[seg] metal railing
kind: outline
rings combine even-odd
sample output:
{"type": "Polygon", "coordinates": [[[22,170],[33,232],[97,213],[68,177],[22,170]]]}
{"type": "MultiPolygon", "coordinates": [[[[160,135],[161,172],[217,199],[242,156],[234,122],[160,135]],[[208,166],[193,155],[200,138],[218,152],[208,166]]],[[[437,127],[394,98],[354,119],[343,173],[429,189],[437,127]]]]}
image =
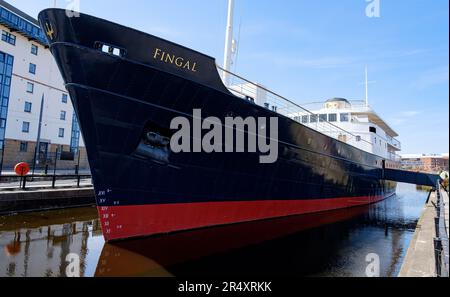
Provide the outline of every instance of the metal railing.
{"type": "Polygon", "coordinates": [[[92,176],[87,174],[59,174],[54,173],[50,174],[34,174],[27,175],[23,177],[15,175],[0,175],[0,192],[5,191],[40,189],[53,188],[51,189],[60,188],[75,188],[88,187],[92,186],[92,176]]]}
{"type": "MultiPolygon", "coordinates": [[[[361,100],[348,100],[348,101],[351,105],[352,108],[350,109],[357,109],[362,110],[366,109],[369,110],[371,109],[370,106],[367,106],[365,101],[361,100]]],[[[324,102],[322,101],[316,101],[312,102],[302,103],[301,106],[307,109],[311,110],[311,109],[315,110],[320,109],[323,107],[324,102]]]]}
{"type": "Polygon", "coordinates": [[[319,132],[336,139],[346,142],[354,141],[367,144],[371,147],[372,143],[366,140],[362,139],[358,136],[324,119],[321,119],[318,115],[286,98],[262,86],[252,82],[244,78],[230,72],[217,65],[217,68],[222,78],[227,77],[226,81],[230,84],[226,87],[235,95],[249,101],[297,121],[301,123],[301,117],[305,115],[312,116],[317,116],[317,122],[308,124],[307,126],[319,132]]]}
{"type": "Polygon", "coordinates": [[[444,191],[439,182],[438,182],[436,190],[437,198],[437,218],[435,218],[436,233],[436,237],[434,240],[435,252],[436,266],[437,276],[442,277],[449,277],[449,240],[448,236],[446,223],[445,218],[445,206],[443,196],[441,191],[444,191]]]}
{"type": "Polygon", "coordinates": [[[403,158],[399,155],[395,153],[389,152],[388,154],[388,158],[392,161],[398,162],[401,163],[402,159],[403,158]]]}
{"type": "Polygon", "coordinates": [[[400,150],[401,150],[401,142],[398,140],[392,137],[387,135],[387,140],[390,145],[400,150]]]}

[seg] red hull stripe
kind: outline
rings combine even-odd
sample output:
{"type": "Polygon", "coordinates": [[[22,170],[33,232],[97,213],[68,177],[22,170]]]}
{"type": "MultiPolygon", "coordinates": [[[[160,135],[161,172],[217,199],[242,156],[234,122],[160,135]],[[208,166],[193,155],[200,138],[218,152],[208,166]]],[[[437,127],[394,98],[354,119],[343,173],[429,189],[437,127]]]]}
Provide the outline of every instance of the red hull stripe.
{"type": "Polygon", "coordinates": [[[370,204],[383,200],[386,196],[338,198],[314,200],[279,200],[263,201],[219,202],[141,205],[104,207],[98,207],[104,236],[107,241],[166,233],[177,231],[194,229],[204,227],[259,220],[294,215],[298,215],[333,210],[370,204]]]}

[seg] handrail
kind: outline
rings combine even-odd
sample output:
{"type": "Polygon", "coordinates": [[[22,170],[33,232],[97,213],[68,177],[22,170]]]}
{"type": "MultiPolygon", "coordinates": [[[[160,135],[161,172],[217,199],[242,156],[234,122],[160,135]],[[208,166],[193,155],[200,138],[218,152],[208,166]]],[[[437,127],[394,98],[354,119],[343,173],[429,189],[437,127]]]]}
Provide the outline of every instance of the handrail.
{"type": "Polygon", "coordinates": [[[25,190],[28,188],[26,183],[39,182],[48,182],[52,184],[38,184],[34,187],[45,188],[56,188],[56,181],[76,181],[76,187],[80,188],[82,180],[88,180],[92,179],[92,174],[30,174],[23,177],[10,174],[12,175],[0,175],[0,192],[4,191],[8,191],[15,188],[25,190]],[[18,183],[18,185],[12,185],[13,183],[18,183]],[[6,185],[5,184],[12,184],[10,186],[6,185]]]}
{"type": "MultiPolygon", "coordinates": [[[[285,102],[293,106],[286,108],[293,108],[291,107],[297,108],[310,115],[316,115],[316,114],[296,103],[270,90],[251,81],[229,71],[224,69],[218,65],[216,65],[217,69],[218,69],[226,74],[231,76],[233,78],[237,78],[242,81],[268,93],[276,97],[276,99],[280,99],[285,102]]],[[[319,121],[319,118],[316,124],[308,127],[313,128],[316,126],[316,131],[323,133],[328,135],[325,130],[320,130],[319,126],[323,124],[327,124],[341,132],[345,133],[355,138],[358,136],[340,127],[335,125],[327,120],[325,121],[319,121]]],[[[247,96],[247,94],[244,94],[228,86],[226,87],[232,92],[238,93],[244,96],[247,96]]],[[[361,142],[364,142],[372,146],[373,144],[361,138],[361,142]]],[[[293,111],[290,115],[300,112],[298,111],[293,111]]],[[[245,86],[241,85],[238,87],[242,88],[245,86]]],[[[277,108],[276,112],[281,114],[277,108]]],[[[335,136],[329,135],[330,137],[336,138],[335,136]]],[[[289,114],[284,116],[290,117],[289,114]]],[[[253,90],[247,90],[251,92],[253,90]]]]}
{"type": "Polygon", "coordinates": [[[442,188],[439,181],[436,188],[437,200],[437,217],[435,221],[436,223],[436,237],[434,241],[435,247],[435,251],[436,265],[437,275],[441,277],[449,277],[449,240],[445,218],[445,209],[444,200],[442,196],[442,188]]]}

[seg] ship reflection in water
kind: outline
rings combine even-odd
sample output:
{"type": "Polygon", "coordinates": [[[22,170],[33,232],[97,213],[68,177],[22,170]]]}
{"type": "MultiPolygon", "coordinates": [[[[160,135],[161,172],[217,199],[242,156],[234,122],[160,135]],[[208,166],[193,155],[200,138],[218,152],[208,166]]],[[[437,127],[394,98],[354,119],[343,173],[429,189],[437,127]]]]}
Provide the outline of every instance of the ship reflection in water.
{"type": "Polygon", "coordinates": [[[240,276],[364,276],[367,267],[366,256],[371,253],[379,254],[381,264],[381,276],[397,276],[428,194],[411,186],[401,184],[398,189],[398,195],[376,205],[317,214],[211,228],[105,245],[95,207],[4,217],[0,217],[0,276],[66,276],[68,254],[79,254],[81,276],[223,276],[227,275],[240,276]]]}

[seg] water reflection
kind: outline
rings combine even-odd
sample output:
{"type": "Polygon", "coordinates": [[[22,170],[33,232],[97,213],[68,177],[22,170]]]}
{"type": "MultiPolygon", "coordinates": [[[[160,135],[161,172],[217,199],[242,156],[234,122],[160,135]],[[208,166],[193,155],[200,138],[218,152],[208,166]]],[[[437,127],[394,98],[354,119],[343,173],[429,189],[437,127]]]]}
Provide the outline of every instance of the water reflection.
{"type": "Polygon", "coordinates": [[[0,255],[0,276],[20,277],[35,276],[65,276],[67,264],[66,258],[69,253],[77,253],[80,257],[80,275],[86,275],[86,268],[93,264],[88,263],[89,242],[99,236],[103,242],[101,234],[101,227],[97,217],[97,212],[95,208],[77,209],[4,217],[0,217],[0,247],[3,251],[0,255]]]}
{"type": "Polygon", "coordinates": [[[381,276],[397,276],[427,196],[427,192],[418,190],[414,186],[400,185],[397,196],[372,206],[317,214],[212,228],[110,244],[104,243],[95,207],[0,218],[0,276],[64,276],[67,265],[66,256],[73,252],[80,256],[80,271],[82,276],[220,276],[224,275],[247,276],[266,276],[270,275],[293,276],[365,276],[366,254],[375,253],[381,257],[381,276]]]}

